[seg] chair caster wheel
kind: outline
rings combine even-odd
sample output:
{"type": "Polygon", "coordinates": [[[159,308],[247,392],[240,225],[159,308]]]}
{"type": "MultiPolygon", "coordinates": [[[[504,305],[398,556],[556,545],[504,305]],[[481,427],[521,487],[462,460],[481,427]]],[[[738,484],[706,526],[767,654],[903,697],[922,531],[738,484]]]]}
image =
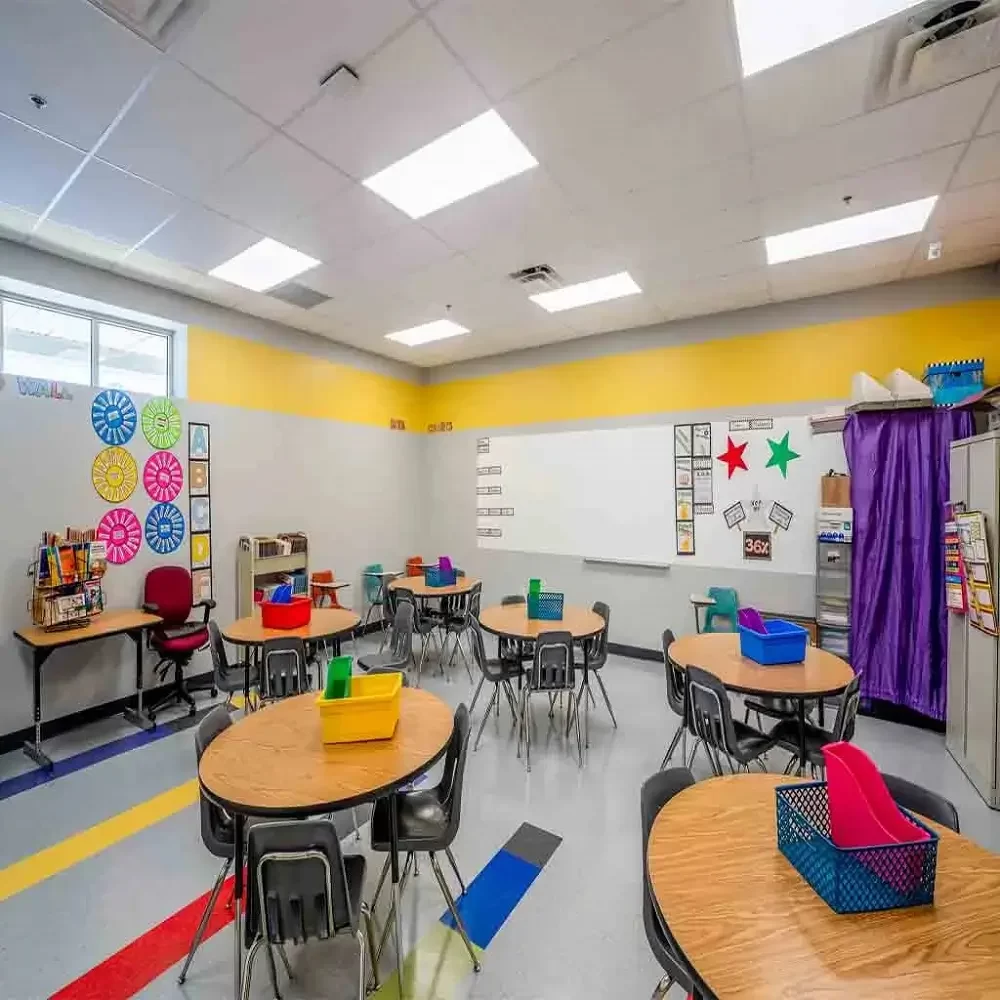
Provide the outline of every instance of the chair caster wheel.
{"type": "Polygon", "coordinates": [[[213,686],[210,690],[210,696],[215,699],[218,695],[218,690],[217,688],[213,686]]]}

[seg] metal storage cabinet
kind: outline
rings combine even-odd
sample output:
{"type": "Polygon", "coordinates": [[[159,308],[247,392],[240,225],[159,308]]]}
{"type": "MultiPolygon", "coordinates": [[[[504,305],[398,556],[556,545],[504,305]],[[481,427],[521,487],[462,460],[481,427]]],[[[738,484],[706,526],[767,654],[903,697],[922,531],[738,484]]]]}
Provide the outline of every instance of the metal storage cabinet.
{"type": "MultiPolygon", "coordinates": [[[[1000,729],[1000,693],[998,689],[998,640],[972,627],[966,617],[949,613],[948,638],[948,697],[946,742],[949,751],[991,808],[1000,808],[1000,792],[998,788],[998,733],[1000,729]]],[[[999,568],[997,527],[1000,516],[1000,432],[994,431],[952,443],[950,461],[950,500],[963,505],[967,511],[982,511],[985,515],[991,570],[996,588],[999,568]]]]}

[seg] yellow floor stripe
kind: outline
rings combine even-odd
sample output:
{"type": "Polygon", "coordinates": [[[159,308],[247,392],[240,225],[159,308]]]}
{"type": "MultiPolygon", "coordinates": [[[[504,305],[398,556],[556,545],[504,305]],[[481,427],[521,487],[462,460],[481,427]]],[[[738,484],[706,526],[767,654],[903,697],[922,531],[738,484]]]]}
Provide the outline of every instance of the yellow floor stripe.
{"type": "Polygon", "coordinates": [[[0,870],[0,902],[7,899],[49,878],[147,828],[175,814],[198,801],[199,787],[197,779],[192,779],[30,856],[24,858],[0,870]]]}
{"type": "MultiPolygon", "coordinates": [[[[404,997],[408,1000],[455,1000],[459,987],[473,971],[467,950],[458,932],[437,921],[422,937],[413,950],[406,955],[403,964],[404,997]]],[[[371,996],[371,1000],[399,1000],[398,977],[394,971],[390,978],[371,996]]],[[[483,962],[483,950],[473,946],[479,960],[483,962]]]]}

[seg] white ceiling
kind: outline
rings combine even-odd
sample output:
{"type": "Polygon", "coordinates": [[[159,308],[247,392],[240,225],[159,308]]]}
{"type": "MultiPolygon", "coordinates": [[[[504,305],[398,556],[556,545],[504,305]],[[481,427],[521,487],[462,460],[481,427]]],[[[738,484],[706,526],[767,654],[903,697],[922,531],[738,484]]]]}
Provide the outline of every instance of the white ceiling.
{"type": "Polygon", "coordinates": [[[207,0],[206,10],[162,53],[83,0],[0,0],[0,235],[412,363],[434,365],[617,329],[837,291],[1000,260],[1000,71],[985,73],[880,110],[865,111],[869,66],[884,29],[877,26],[742,81],[730,0],[207,0]],[[541,166],[413,222],[358,182],[488,108],[496,108],[541,166]],[[933,194],[943,195],[924,235],[767,268],[762,237],[933,194]],[[210,278],[206,272],[266,234],[324,261],[298,280],[333,298],[309,311],[210,278]],[[628,269],[644,290],[641,296],[550,316],[532,303],[507,272],[544,262],[570,283],[628,269]],[[472,329],[470,335],[411,350],[383,339],[385,333],[447,316],[472,329]],[[341,61],[361,77],[354,86],[318,82],[341,61]],[[944,240],[942,260],[926,261],[927,242],[944,240]],[[34,92],[49,100],[40,111],[28,99],[34,92]]]}

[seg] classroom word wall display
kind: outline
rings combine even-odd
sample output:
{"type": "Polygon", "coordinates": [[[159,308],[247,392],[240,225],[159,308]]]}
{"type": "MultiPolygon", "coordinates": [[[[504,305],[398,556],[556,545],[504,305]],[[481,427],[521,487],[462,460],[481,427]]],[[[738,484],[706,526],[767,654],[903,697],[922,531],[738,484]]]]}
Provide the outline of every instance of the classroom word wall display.
{"type": "Polygon", "coordinates": [[[98,392],[93,401],[91,411],[91,422],[96,433],[106,445],[123,445],[131,439],[137,426],[137,412],[131,397],[126,393],[113,389],[98,392]]]}
{"type": "Polygon", "coordinates": [[[211,459],[210,438],[210,424],[189,422],[188,431],[190,557],[193,597],[195,603],[213,598],[212,552],[211,535],[211,504],[209,464],[211,459]]]}
{"type": "Polygon", "coordinates": [[[712,429],[710,423],[675,425],[673,429],[674,449],[674,490],[676,555],[690,556],[695,554],[695,516],[714,514],[713,466],[712,461],[712,429]]]}

